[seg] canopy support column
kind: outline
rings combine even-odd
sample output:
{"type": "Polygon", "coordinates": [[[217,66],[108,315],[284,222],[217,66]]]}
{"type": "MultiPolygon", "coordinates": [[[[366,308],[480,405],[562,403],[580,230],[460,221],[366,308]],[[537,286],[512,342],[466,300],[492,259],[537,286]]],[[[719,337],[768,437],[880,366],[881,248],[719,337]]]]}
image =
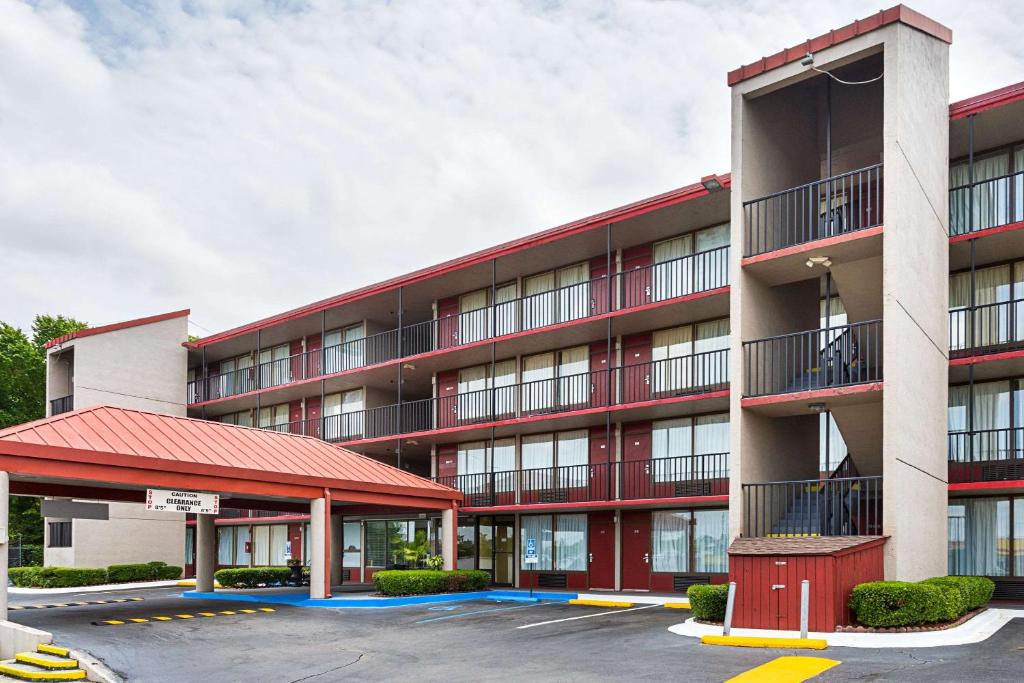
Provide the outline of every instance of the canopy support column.
{"type": "Polygon", "coordinates": [[[9,472],[0,470],[0,621],[8,621],[8,587],[9,537],[9,472]]]}
{"type": "Polygon", "coordinates": [[[214,577],[216,552],[215,515],[207,514],[198,514],[196,526],[196,591],[201,592],[212,592],[214,588],[214,577]]]}
{"type": "Polygon", "coordinates": [[[442,511],[441,516],[441,533],[443,566],[445,570],[452,570],[456,568],[457,528],[457,517],[455,503],[453,503],[451,507],[442,511]]]}
{"type": "Polygon", "coordinates": [[[331,523],[331,516],[330,493],[326,489],[323,497],[311,500],[310,534],[311,559],[310,578],[310,599],[323,599],[331,597],[331,535],[330,531],[331,523]]]}

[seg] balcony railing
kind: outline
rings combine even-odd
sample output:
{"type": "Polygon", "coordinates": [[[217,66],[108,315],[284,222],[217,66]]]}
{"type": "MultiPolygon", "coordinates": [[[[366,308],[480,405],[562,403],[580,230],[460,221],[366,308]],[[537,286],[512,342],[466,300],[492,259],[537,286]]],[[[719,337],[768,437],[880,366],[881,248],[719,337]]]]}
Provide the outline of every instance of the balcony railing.
{"type": "Polygon", "coordinates": [[[413,401],[278,425],[273,429],[312,436],[331,442],[351,441],[488,423],[517,418],[544,415],[707,393],[728,388],[728,348],[688,356],[495,387],[452,395],[413,401]]]}
{"type": "Polygon", "coordinates": [[[752,256],[880,225],[882,221],[882,192],[883,188],[882,165],[878,164],[785,190],[744,203],[745,235],[744,256],[752,256]]]}
{"type": "Polygon", "coordinates": [[[948,459],[949,479],[950,483],[1024,480],[1024,428],[1004,428],[949,433],[948,459]]]}
{"type": "Polygon", "coordinates": [[[463,506],[470,507],[648,499],[696,496],[728,495],[728,453],[710,454],[503,471],[436,477],[435,481],[462,491],[465,495],[463,506]]]}
{"type": "Polygon", "coordinates": [[[882,324],[880,319],[823,329],[788,334],[744,343],[745,377],[745,396],[749,397],[805,391],[879,381],[882,377],[882,324]]]}
{"type": "Polygon", "coordinates": [[[72,395],[62,397],[50,400],[50,414],[53,416],[68,412],[73,410],[74,396],[72,395]]]}
{"type": "Polygon", "coordinates": [[[188,383],[189,404],[226,397],[338,373],[436,350],[449,349],[506,335],[535,330],[604,314],[614,310],[624,310],[722,288],[729,284],[729,247],[721,247],[667,261],[596,279],[518,298],[484,308],[406,326],[401,333],[396,329],[319,350],[309,351],[257,366],[211,375],[188,383]]]}
{"type": "Polygon", "coordinates": [[[949,311],[949,349],[951,354],[961,356],[994,351],[1000,351],[1024,346],[1024,300],[1015,300],[981,305],[949,311]]]}
{"type": "Polygon", "coordinates": [[[979,181],[950,190],[950,214],[949,219],[951,235],[959,235],[1024,221],[1024,171],[1008,175],[979,181]]]}
{"type": "Polygon", "coordinates": [[[880,535],[882,530],[882,477],[869,477],[848,477],[747,484],[742,485],[744,518],[743,535],[760,537],[880,535]]]}

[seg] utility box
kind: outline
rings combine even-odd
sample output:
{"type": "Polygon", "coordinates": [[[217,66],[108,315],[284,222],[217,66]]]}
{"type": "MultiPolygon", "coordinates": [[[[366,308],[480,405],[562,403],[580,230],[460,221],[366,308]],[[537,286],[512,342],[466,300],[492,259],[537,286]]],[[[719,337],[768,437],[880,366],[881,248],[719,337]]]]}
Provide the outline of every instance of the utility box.
{"type": "Polygon", "coordinates": [[[884,575],[884,545],[887,537],[871,536],[852,537],[737,538],[729,548],[729,581],[737,583],[732,624],[737,627],[797,631],[800,627],[800,584],[805,579],[810,581],[809,630],[819,632],[832,632],[837,626],[850,624],[849,597],[853,587],[859,583],[882,580],[884,575]]]}

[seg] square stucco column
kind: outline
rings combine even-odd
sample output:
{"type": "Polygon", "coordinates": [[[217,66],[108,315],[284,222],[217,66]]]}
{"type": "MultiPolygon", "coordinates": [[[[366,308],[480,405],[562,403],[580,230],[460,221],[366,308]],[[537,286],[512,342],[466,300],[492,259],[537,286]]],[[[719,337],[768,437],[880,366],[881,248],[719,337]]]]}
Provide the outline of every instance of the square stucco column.
{"type": "Polygon", "coordinates": [[[214,577],[216,552],[215,515],[198,514],[196,528],[196,590],[200,592],[210,592],[214,590],[214,577]]]}
{"type": "Polygon", "coordinates": [[[9,544],[9,474],[5,471],[0,471],[0,621],[6,621],[8,617],[8,564],[9,558],[8,554],[9,544]]]}
{"type": "Polygon", "coordinates": [[[442,556],[444,562],[443,566],[445,570],[452,570],[456,568],[457,528],[457,516],[455,506],[442,511],[441,520],[441,534],[442,556]]]}
{"type": "Polygon", "coordinates": [[[330,585],[340,585],[342,581],[344,543],[343,542],[343,515],[333,514],[330,517],[331,560],[330,563],[330,585]]]}
{"type": "Polygon", "coordinates": [[[310,599],[325,599],[331,596],[330,586],[331,576],[331,532],[330,498],[326,496],[311,500],[310,533],[311,566],[310,571],[310,599]]]}

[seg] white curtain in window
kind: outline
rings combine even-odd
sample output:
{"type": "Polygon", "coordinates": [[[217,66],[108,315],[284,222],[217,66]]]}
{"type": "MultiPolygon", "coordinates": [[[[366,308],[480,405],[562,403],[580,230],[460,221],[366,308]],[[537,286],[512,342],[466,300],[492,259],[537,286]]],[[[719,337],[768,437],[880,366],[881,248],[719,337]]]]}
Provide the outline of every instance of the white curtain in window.
{"type": "Polygon", "coordinates": [[[562,406],[574,406],[589,403],[591,384],[589,373],[589,347],[582,346],[559,351],[558,377],[558,403],[562,406]]]}
{"type": "Polygon", "coordinates": [[[361,436],[364,432],[365,408],[362,389],[355,389],[341,393],[341,411],[340,426],[341,436],[347,438],[361,436]]]}
{"type": "Polygon", "coordinates": [[[486,416],[490,406],[490,398],[487,391],[487,375],[489,370],[489,366],[478,366],[460,370],[458,380],[458,397],[457,414],[460,421],[472,421],[486,416]]]}
{"type": "Polygon", "coordinates": [[[692,456],[693,432],[693,418],[685,417],[655,422],[652,429],[652,458],[653,478],[655,482],[686,481],[692,474],[693,459],[687,456],[692,456]]]}
{"type": "Polygon", "coordinates": [[[342,332],[340,352],[341,370],[347,370],[362,367],[366,364],[366,346],[364,325],[362,323],[345,328],[342,332]]]}
{"type": "Polygon", "coordinates": [[[250,565],[250,553],[247,549],[247,545],[250,539],[250,526],[239,526],[234,527],[235,537],[235,564],[245,566],[250,565]]]}
{"type": "Polygon", "coordinates": [[[1007,430],[1010,426],[1010,381],[1004,381],[979,383],[974,385],[973,446],[973,460],[1001,460],[1012,456],[1007,431],[992,431],[996,430],[1007,430]]]}
{"type": "Polygon", "coordinates": [[[510,438],[495,440],[492,455],[492,467],[495,474],[495,491],[500,492],[514,491],[515,475],[515,438],[510,438]]]}
{"type": "Polygon", "coordinates": [[[234,528],[225,526],[217,529],[217,540],[218,554],[217,563],[220,565],[233,565],[233,556],[232,552],[234,547],[233,536],[234,528]]]}
{"type": "Polygon", "coordinates": [[[653,336],[652,359],[652,379],[655,392],[659,393],[676,391],[692,387],[691,365],[693,349],[693,327],[688,325],[655,332],[653,336]]]}
{"type": "Polygon", "coordinates": [[[540,470],[535,472],[524,472],[524,489],[543,489],[551,487],[551,469],[554,464],[554,442],[552,434],[537,434],[522,436],[521,450],[522,470],[540,470]]]}
{"type": "Polygon", "coordinates": [[[521,544],[520,555],[521,569],[529,571],[550,571],[552,567],[552,552],[553,540],[552,515],[527,515],[521,517],[521,544]],[[538,561],[536,564],[525,564],[527,543],[529,539],[534,539],[538,561]]]}
{"type": "Polygon", "coordinates": [[[557,295],[554,291],[556,279],[554,271],[550,271],[525,278],[523,282],[524,286],[524,297],[522,306],[523,328],[527,330],[549,325],[555,322],[557,295]]]}
{"type": "Polygon", "coordinates": [[[457,471],[460,476],[461,488],[465,493],[480,493],[486,490],[487,477],[486,473],[488,472],[486,446],[485,442],[471,442],[459,444],[457,452],[457,471]]]}
{"type": "Polygon", "coordinates": [[[1009,538],[1009,501],[986,498],[952,500],[949,506],[949,574],[957,575],[1006,576],[1009,568],[1008,544],[1009,538]]]}
{"type": "Polygon", "coordinates": [[[496,288],[494,297],[495,335],[499,336],[513,333],[519,331],[517,291],[517,286],[514,282],[496,288]]]}
{"type": "Polygon", "coordinates": [[[290,348],[289,344],[284,344],[260,351],[260,364],[261,388],[277,386],[291,381],[291,364],[289,360],[289,354],[290,348]]]}
{"type": "Polygon", "coordinates": [[[589,264],[584,262],[559,269],[557,272],[558,300],[559,311],[558,322],[564,322],[588,316],[590,312],[590,303],[589,264]]]}
{"type": "Polygon", "coordinates": [[[274,525],[270,527],[270,551],[271,563],[275,566],[285,566],[290,558],[291,554],[290,544],[287,533],[288,525],[274,525]]]}
{"type": "Polygon", "coordinates": [[[555,353],[544,353],[525,357],[523,361],[523,370],[521,391],[522,397],[522,406],[524,411],[536,411],[553,407],[555,388],[555,353]]]}
{"type": "Polygon", "coordinates": [[[988,156],[976,158],[974,162],[974,188],[968,187],[970,181],[969,166],[966,161],[951,166],[950,171],[951,202],[950,213],[951,228],[955,233],[984,229],[1008,222],[1009,216],[1009,199],[1010,179],[993,180],[1009,174],[1009,153],[999,152],[988,156]]]}
{"type": "Polygon", "coordinates": [[[694,510],[694,562],[693,571],[699,572],[722,573],[728,572],[728,561],[727,550],[729,542],[728,519],[728,510],[694,510]]]}
{"type": "Polygon", "coordinates": [[[554,543],[555,569],[561,571],[587,571],[587,556],[586,527],[586,514],[567,514],[565,515],[557,515],[555,520],[556,526],[554,543]]]}
{"type": "Polygon", "coordinates": [[[587,485],[589,480],[589,470],[587,466],[589,459],[589,436],[587,430],[576,430],[565,432],[561,432],[556,435],[556,446],[557,480],[559,487],[583,487],[587,485]]]}
{"type": "MultiPolygon", "coordinates": [[[[969,425],[968,419],[969,399],[969,384],[948,387],[948,409],[947,413],[948,431],[950,434],[967,432],[969,425]]],[[[954,436],[950,438],[949,459],[956,462],[965,462],[969,460],[969,447],[967,439],[971,437],[954,436]]]]}
{"type": "Polygon", "coordinates": [[[289,404],[281,404],[260,409],[259,418],[259,427],[279,431],[284,431],[288,424],[289,416],[289,404]]]}
{"type": "Polygon", "coordinates": [[[697,456],[705,456],[693,458],[693,475],[698,478],[715,479],[728,477],[728,455],[730,448],[730,424],[728,412],[708,415],[694,417],[694,436],[693,453],[697,456]]]}
{"type": "Polygon", "coordinates": [[[704,322],[696,325],[694,345],[694,351],[696,355],[693,366],[694,384],[700,387],[710,387],[728,382],[728,360],[727,351],[729,347],[730,322],[728,318],[704,322]]]}
{"type": "Polygon", "coordinates": [[[971,299],[971,281],[969,272],[950,274],[949,285],[949,310],[956,312],[950,316],[950,337],[949,341],[950,351],[962,350],[969,348],[970,340],[970,325],[971,315],[969,310],[971,299]]]}
{"type": "Polygon", "coordinates": [[[253,566],[268,566],[270,563],[270,539],[269,526],[262,525],[252,527],[252,548],[253,566]]]}
{"type": "Polygon", "coordinates": [[[689,571],[690,517],[691,513],[688,511],[652,513],[652,572],[684,572],[689,571]]]}
{"type": "Polygon", "coordinates": [[[975,270],[975,301],[976,309],[973,316],[975,346],[982,347],[994,345],[1009,341],[1009,305],[1002,305],[1010,300],[1012,292],[1011,271],[1009,265],[1004,265],[975,270]]]}
{"type": "Polygon", "coordinates": [[[1013,499],[1014,533],[1014,575],[1018,577],[1024,575],[1024,497],[1018,497],[1013,499]]]}
{"type": "Polygon", "coordinates": [[[731,235],[731,227],[729,223],[724,223],[719,225],[700,230],[695,233],[695,252],[702,252],[730,245],[731,235]]]}
{"type": "Polygon", "coordinates": [[[683,257],[693,255],[693,235],[689,234],[655,243],[653,251],[654,265],[652,271],[652,300],[660,301],[688,294],[693,292],[693,259],[683,257]]]}
{"type": "Polygon", "coordinates": [[[494,388],[494,407],[495,417],[508,416],[515,413],[516,379],[515,375],[516,365],[515,358],[495,363],[493,372],[494,377],[489,380],[489,386],[494,388]]]}
{"type": "Polygon", "coordinates": [[[489,289],[481,289],[461,296],[459,300],[460,313],[458,328],[458,335],[459,343],[464,344],[485,339],[490,336],[490,318],[487,303],[489,296],[489,289]]]}

